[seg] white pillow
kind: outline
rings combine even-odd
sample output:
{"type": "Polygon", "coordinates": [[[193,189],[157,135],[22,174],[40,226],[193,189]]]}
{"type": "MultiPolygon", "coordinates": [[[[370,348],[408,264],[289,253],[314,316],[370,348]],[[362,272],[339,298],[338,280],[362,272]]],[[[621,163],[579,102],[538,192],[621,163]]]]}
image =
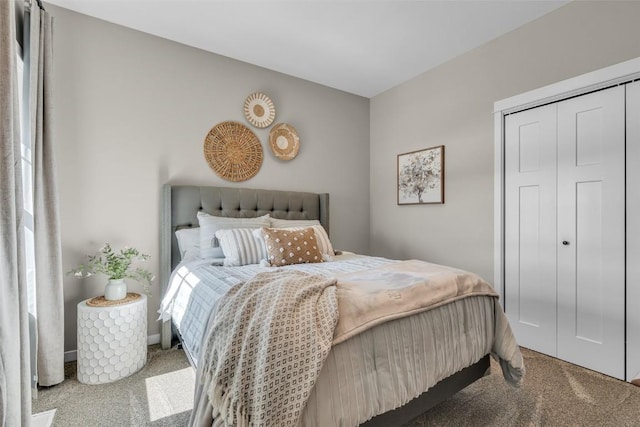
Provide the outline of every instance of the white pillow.
{"type": "Polygon", "coordinates": [[[313,228],[316,236],[316,241],[321,254],[331,257],[335,256],[334,249],[326,231],[322,225],[309,225],[311,226],[281,227],[279,229],[285,229],[295,231],[300,230],[306,228],[313,228]]]}
{"type": "Polygon", "coordinates": [[[220,229],[215,234],[225,256],[224,266],[241,266],[251,264],[258,264],[263,260],[267,258],[267,253],[265,243],[263,237],[256,233],[256,230],[245,228],[237,228],[233,229],[220,229]]]}
{"type": "Polygon", "coordinates": [[[320,220],[291,220],[285,219],[271,218],[271,228],[279,228],[302,227],[307,227],[315,225],[320,225],[320,220]]]}
{"type": "Polygon", "coordinates": [[[246,228],[252,229],[266,227],[270,227],[270,219],[268,214],[257,218],[239,218],[221,217],[213,216],[203,212],[198,212],[197,216],[200,226],[200,258],[221,258],[225,256],[219,244],[218,239],[215,234],[219,230],[223,229],[246,228]]]}
{"type": "MultiPolygon", "coordinates": [[[[198,247],[189,249],[186,250],[182,256],[181,260],[184,262],[188,262],[198,260],[200,260],[200,250],[199,245],[198,247]]],[[[220,265],[222,265],[222,261],[220,261],[220,265]]]]}
{"type": "Polygon", "coordinates": [[[184,260],[187,253],[191,256],[197,251],[199,257],[200,245],[200,228],[196,227],[194,228],[185,228],[177,230],[175,233],[180,254],[182,260],[184,260]]]}

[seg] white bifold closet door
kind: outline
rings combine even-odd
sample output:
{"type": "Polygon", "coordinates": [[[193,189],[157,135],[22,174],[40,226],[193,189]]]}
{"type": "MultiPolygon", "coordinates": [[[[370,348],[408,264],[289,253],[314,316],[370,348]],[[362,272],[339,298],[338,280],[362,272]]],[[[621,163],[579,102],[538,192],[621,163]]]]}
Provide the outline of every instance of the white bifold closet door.
{"type": "Polygon", "coordinates": [[[521,345],[624,380],[625,354],[624,340],[625,328],[625,98],[623,87],[615,87],[508,116],[505,122],[505,308],[521,345]]]}
{"type": "Polygon", "coordinates": [[[562,102],[558,106],[558,163],[558,240],[565,244],[558,247],[558,357],[621,379],[625,377],[625,174],[625,87],[616,87],[562,102]]]}
{"type": "Polygon", "coordinates": [[[556,252],[557,194],[556,190],[557,156],[556,151],[557,105],[553,104],[510,115],[505,118],[505,310],[518,342],[523,346],[555,357],[557,353],[556,338],[557,329],[556,302],[556,267],[557,261],[556,252]]]}

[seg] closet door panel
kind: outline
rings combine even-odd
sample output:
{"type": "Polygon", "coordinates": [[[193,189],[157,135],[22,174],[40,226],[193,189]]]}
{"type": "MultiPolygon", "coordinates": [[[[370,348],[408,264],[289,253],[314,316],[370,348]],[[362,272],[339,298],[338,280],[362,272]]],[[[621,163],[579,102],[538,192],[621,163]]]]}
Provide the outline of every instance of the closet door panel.
{"type": "Polygon", "coordinates": [[[558,251],[558,357],[618,378],[624,378],[625,234],[625,101],[624,87],[615,87],[558,103],[558,236],[556,244],[558,251]]]}
{"type": "Polygon", "coordinates": [[[603,240],[602,189],[602,181],[576,183],[575,203],[576,207],[575,244],[575,284],[575,334],[577,338],[593,342],[600,343],[604,342],[603,331],[604,316],[606,312],[602,304],[603,279],[603,259],[602,246],[603,240]]]}
{"type": "Polygon", "coordinates": [[[520,345],[552,356],[556,354],[556,163],[556,105],[549,105],[514,114],[505,118],[505,297],[505,311],[520,345]]]}

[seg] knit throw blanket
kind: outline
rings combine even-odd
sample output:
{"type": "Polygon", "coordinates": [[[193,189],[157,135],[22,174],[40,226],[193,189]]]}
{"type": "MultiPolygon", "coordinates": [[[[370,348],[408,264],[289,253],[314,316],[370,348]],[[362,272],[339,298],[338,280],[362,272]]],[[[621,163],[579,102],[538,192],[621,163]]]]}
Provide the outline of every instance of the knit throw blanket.
{"type": "Polygon", "coordinates": [[[204,373],[209,376],[211,386],[207,391],[213,410],[213,418],[229,426],[297,426],[304,407],[332,345],[333,335],[338,318],[338,311],[335,290],[336,279],[294,271],[278,271],[259,274],[245,283],[234,286],[218,303],[212,318],[204,352],[204,373]]]}

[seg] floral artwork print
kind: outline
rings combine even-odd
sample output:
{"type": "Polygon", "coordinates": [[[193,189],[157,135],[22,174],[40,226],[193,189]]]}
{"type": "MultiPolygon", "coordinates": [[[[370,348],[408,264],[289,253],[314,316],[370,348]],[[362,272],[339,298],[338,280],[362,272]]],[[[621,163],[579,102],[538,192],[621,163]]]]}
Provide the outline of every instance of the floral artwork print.
{"type": "Polygon", "coordinates": [[[444,203],[444,185],[443,181],[444,171],[444,145],[426,149],[398,155],[398,204],[417,204],[444,203]]]}

